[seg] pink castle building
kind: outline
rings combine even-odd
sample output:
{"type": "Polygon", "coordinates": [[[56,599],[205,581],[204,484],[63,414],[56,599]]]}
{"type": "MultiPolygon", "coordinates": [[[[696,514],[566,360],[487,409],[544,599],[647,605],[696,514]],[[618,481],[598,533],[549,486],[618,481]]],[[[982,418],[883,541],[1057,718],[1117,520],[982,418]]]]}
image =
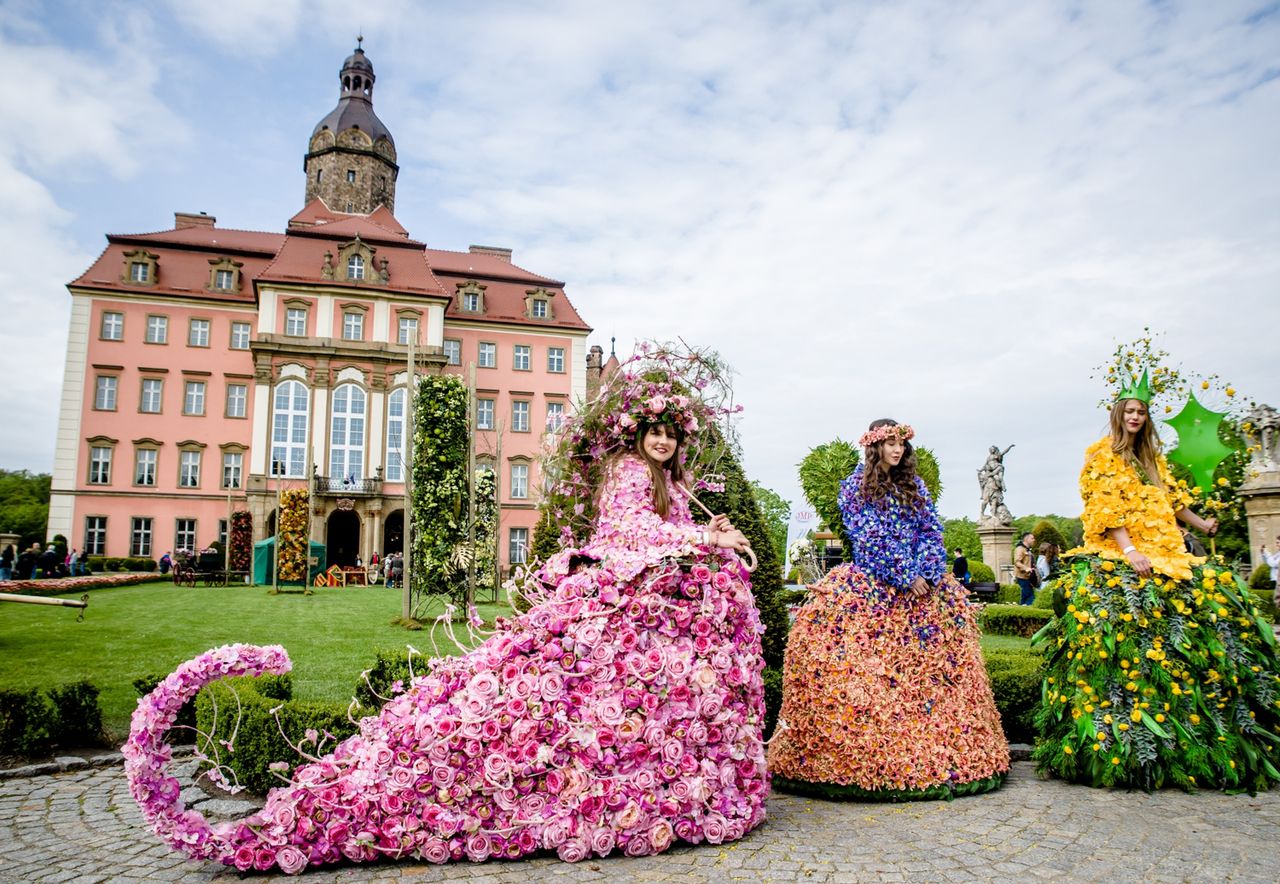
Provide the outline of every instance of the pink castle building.
{"type": "Polygon", "coordinates": [[[392,135],[372,111],[374,71],[360,47],[343,64],[339,104],[314,128],[305,158],[306,201],[282,233],[223,229],[209,215],[176,213],[173,230],[108,236],[105,251],[69,288],[72,306],[48,527],[91,555],[153,557],[226,539],[229,511],[247,508],[253,515],[255,540],[272,536],[277,488],[312,486],[312,539],[326,544],[329,563],[349,564],[403,549],[407,347],[412,340],[427,370],[461,374],[476,365],[476,447],[479,463],[499,472],[502,565],[523,561],[537,516],[538,459],[546,435],[587,392],[589,362],[600,372],[599,347],[587,352],[588,327],[565,295],[564,283],[517,267],[509,249],[473,246],[466,252],[438,250],[412,238],[393,215],[398,168],[392,135]]]}

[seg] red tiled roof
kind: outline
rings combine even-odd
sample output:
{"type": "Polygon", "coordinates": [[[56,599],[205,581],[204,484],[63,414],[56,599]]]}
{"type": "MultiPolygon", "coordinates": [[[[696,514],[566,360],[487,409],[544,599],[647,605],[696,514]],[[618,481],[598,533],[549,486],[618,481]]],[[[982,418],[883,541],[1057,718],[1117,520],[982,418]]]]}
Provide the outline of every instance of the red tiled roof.
{"type": "Polygon", "coordinates": [[[325,250],[337,255],[337,244],[359,237],[375,250],[376,273],[384,256],[388,259],[389,284],[357,283],[363,289],[450,298],[447,316],[465,321],[524,324],[545,327],[590,330],[563,291],[563,282],[531,272],[492,253],[431,249],[414,240],[384,206],[367,216],[332,212],[317,198],[291,219],[287,233],[239,230],[200,225],[138,234],[109,234],[108,245],[94,263],[70,285],[134,293],[253,303],[256,299],[254,285],[258,280],[334,286],[321,275],[325,250]],[[125,284],[124,252],[141,246],[160,256],[157,283],[150,286],[125,284]],[[210,259],[224,254],[242,263],[240,292],[208,291],[210,259]],[[485,314],[462,313],[457,296],[457,285],[473,280],[485,286],[485,314]],[[530,320],[525,314],[525,296],[536,287],[552,292],[553,321],[530,320]]]}

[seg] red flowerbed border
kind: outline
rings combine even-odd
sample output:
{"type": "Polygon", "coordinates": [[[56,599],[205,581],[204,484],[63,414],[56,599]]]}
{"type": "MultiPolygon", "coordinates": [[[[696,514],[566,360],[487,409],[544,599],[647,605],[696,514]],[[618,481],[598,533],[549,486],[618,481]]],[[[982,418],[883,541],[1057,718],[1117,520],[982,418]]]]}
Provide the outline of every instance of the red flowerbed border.
{"type": "Polygon", "coordinates": [[[169,582],[173,578],[149,572],[135,572],[34,580],[12,581],[0,581],[0,592],[42,596],[49,596],[91,589],[115,587],[153,582],[169,582]]]}

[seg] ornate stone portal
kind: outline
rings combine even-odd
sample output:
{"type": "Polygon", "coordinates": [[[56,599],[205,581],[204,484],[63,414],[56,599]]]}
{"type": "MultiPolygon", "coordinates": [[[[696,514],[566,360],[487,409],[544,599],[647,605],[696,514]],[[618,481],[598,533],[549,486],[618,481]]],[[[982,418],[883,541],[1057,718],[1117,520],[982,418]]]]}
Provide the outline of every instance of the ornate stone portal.
{"type": "Polygon", "coordinates": [[[1262,564],[1261,548],[1264,544],[1274,551],[1280,531],[1280,412],[1268,405],[1260,405],[1244,416],[1243,428],[1249,438],[1251,454],[1246,477],[1238,492],[1244,501],[1248,525],[1251,564],[1255,568],[1262,564]]]}
{"type": "Polygon", "coordinates": [[[994,445],[990,447],[986,462],[978,472],[978,478],[981,494],[978,533],[983,549],[983,561],[992,568],[997,582],[1006,583],[1013,581],[1012,542],[1014,530],[1011,525],[1013,518],[1004,501],[1005,487],[1003,457],[1015,446],[1011,445],[1002,450],[994,445]]]}

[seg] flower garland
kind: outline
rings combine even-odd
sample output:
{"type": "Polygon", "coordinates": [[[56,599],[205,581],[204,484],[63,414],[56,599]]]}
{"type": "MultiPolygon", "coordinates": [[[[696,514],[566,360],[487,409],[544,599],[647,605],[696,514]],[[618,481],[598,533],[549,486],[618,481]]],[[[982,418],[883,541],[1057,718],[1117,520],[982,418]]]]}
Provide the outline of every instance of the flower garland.
{"type": "Polygon", "coordinates": [[[280,492],[277,563],[279,581],[306,584],[308,575],[309,539],[309,494],[306,488],[292,488],[280,492]]]}

